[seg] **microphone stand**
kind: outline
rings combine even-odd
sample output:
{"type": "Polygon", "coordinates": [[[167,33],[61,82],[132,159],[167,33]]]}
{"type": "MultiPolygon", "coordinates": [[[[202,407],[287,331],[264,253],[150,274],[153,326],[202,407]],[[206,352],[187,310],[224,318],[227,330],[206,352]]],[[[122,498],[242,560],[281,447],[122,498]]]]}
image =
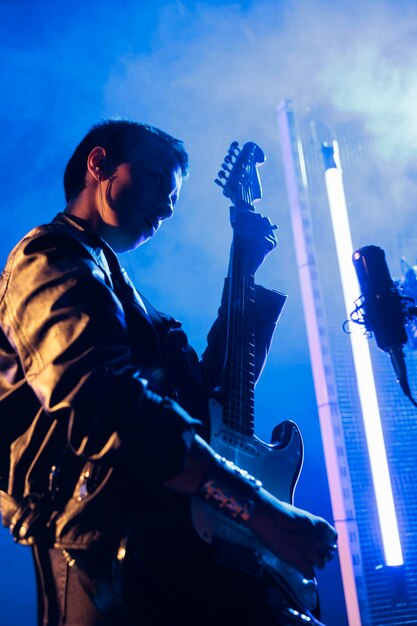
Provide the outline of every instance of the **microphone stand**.
{"type": "Polygon", "coordinates": [[[395,372],[397,377],[397,381],[400,385],[402,390],[406,397],[411,401],[413,405],[417,407],[417,402],[413,397],[409,385],[406,365],[404,351],[402,346],[395,346],[395,347],[387,349],[389,355],[395,372]]]}

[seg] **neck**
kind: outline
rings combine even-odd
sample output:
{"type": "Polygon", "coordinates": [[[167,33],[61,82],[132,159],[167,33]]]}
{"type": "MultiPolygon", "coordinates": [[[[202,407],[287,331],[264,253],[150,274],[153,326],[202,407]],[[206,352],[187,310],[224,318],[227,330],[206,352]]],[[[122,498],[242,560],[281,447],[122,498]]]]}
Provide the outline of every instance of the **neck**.
{"type": "Polygon", "coordinates": [[[69,201],[64,210],[65,213],[75,216],[84,221],[88,227],[88,229],[96,234],[100,234],[100,227],[101,217],[98,208],[95,196],[95,192],[88,188],[84,188],[77,197],[69,201]]]}
{"type": "Polygon", "coordinates": [[[68,203],[64,210],[64,213],[74,216],[83,222],[87,230],[105,240],[107,244],[117,252],[124,251],[123,241],[119,241],[120,237],[117,228],[111,224],[107,224],[103,218],[104,210],[104,206],[100,185],[95,186],[91,185],[85,187],[79,195],[68,203]]]}

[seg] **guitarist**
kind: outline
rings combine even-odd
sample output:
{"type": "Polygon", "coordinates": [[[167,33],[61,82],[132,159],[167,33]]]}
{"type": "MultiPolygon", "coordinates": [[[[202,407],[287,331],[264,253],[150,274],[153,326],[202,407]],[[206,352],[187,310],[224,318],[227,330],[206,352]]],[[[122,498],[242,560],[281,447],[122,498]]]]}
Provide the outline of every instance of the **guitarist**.
{"type": "MultiPolygon", "coordinates": [[[[208,339],[208,346],[200,361],[188,344],[178,322],[158,312],[138,294],[114,254],[133,249],[150,239],[173,212],[188,170],[188,158],[182,143],[159,129],[133,122],[108,120],[93,127],[80,143],[68,163],[64,178],[67,206],[52,221],[31,231],[11,252],[0,282],[0,409],[2,420],[0,467],[2,520],[18,543],[32,546],[37,576],[39,625],[91,626],[225,624],[297,624],[281,615],[281,600],[265,584],[265,573],[246,575],[214,560],[212,547],[199,540],[192,528],[189,512],[191,498],[202,499],[255,534],[270,550],[311,579],[316,567],[323,567],[335,548],[336,532],[325,520],[273,498],[254,477],[215,454],[206,442],[209,428],[204,407],[212,390],[220,384],[225,348],[226,295],[208,339]],[[178,362],[177,372],[172,373],[172,362],[178,362]]],[[[235,227],[253,272],[277,243],[269,219],[247,211],[235,227]]],[[[256,373],[261,370],[283,302],[281,294],[256,287],[256,373]]]]}

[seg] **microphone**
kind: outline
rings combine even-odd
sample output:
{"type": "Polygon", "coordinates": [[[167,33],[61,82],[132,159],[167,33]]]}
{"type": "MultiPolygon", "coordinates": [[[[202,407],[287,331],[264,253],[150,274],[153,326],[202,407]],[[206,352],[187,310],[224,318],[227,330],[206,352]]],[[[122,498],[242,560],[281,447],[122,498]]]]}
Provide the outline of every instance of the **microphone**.
{"type": "Polygon", "coordinates": [[[405,329],[405,323],[407,319],[404,304],[406,298],[402,297],[390,275],[384,252],[379,246],[370,245],[361,248],[354,252],[352,259],[362,293],[361,304],[355,311],[362,313],[363,323],[367,331],[373,333],[378,347],[389,354],[398,381],[405,395],[413,401],[409,387],[403,347],[407,342],[407,335],[405,329]]]}
{"type": "Polygon", "coordinates": [[[407,336],[404,325],[405,319],[401,297],[390,275],[383,250],[379,246],[370,245],[359,249],[354,253],[352,258],[362,294],[363,321],[366,329],[374,334],[378,346],[381,350],[389,352],[391,349],[404,346],[407,342],[407,336]]]}

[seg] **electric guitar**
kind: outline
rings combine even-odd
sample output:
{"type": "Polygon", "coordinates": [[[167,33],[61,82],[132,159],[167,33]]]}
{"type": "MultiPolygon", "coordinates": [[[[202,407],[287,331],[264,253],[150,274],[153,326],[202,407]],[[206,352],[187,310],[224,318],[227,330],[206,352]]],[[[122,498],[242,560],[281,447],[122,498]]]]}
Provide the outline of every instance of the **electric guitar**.
{"type": "MultiPolygon", "coordinates": [[[[210,444],[215,451],[262,481],[264,487],[280,500],[291,503],[303,461],[303,445],[300,431],[293,421],[284,421],[274,428],[270,445],[261,441],[254,433],[254,317],[255,295],[254,277],[243,263],[238,237],[234,236],[232,244],[229,274],[229,300],[227,345],[221,399],[221,403],[214,399],[209,400],[211,435],[210,444]]],[[[202,539],[213,545],[217,559],[233,567],[256,574],[261,568],[274,578],[281,595],[279,618],[289,624],[321,624],[313,615],[319,605],[315,580],[306,580],[301,573],[274,555],[246,528],[225,517],[200,500],[194,499],[192,503],[192,516],[195,529],[202,539]]],[[[230,147],[216,181],[222,188],[224,195],[232,201],[231,220],[238,220],[241,211],[255,210],[253,203],[262,197],[258,166],[266,160],[262,151],[255,143],[247,143],[240,149],[235,141],[230,147]]]]}

